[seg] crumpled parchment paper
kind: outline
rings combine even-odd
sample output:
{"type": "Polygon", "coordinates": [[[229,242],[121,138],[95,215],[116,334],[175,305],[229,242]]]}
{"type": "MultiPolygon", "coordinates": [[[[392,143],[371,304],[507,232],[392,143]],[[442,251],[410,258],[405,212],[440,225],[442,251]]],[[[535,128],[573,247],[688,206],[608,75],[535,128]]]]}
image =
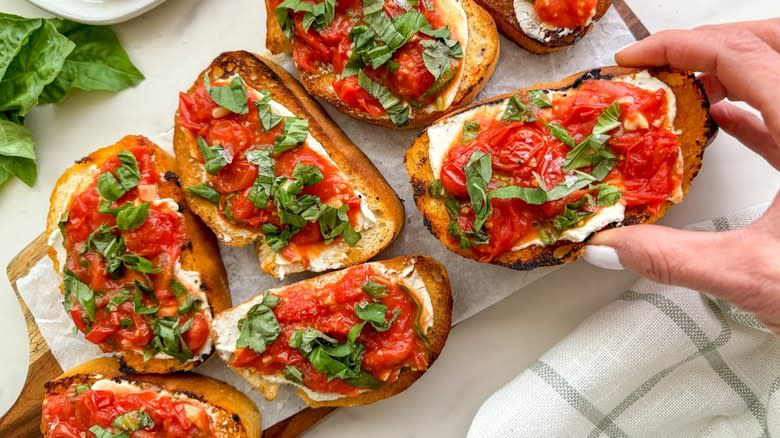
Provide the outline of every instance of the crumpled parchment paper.
{"type": "MultiPolygon", "coordinates": [[[[448,252],[427,230],[415,205],[403,163],[403,155],[418,133],[397,131],[365,124],[351,119],[325,104],[325,108],[349,136],[372,160],[404,202],[406,210],[406,224],[403,232],[396,242],[377,259],[383,259],[400,255],[425,254],[440,260],[449,269],[454,297],[453,321],[457,323],[498,302],[525,286],[552,272],[550,268],[524,272],[478,263],[448,252]]],[[[615,10],[611,9],[590,34],[575,46],[551,55],[534,55],[520,48],[506,38],[501,37],[501,58],[493,77],[478,98],[485,98],[537,83],[557,80],[579,71],[614,63],[613,54],[622,47],[634,42],[634,38],[615,10]]],[[[62,307],[57,276],[49,259],[45,258],[32,268],[29,275],[17,281],[17,288],[33,315],[43,336],[62,368],[67,370],[85,361],[101,355],[99,348],[83,339],[62,307]]],[[[287,387],[282,387],[276,400],[269,402],[215,356],[198,368],[197,372],[228,382],[250,396],[262,413],[264,426],[268,427],[305,408],[305,404],[287,387]]],[[[261,273],[252,246],[243,248],[220,248],[228,272],[233,303],[237,304],[266,289],[280,285],[274,279],[261,273]]],[[[171,132],[150,138],[172,152],[171,132]]],[[[287,284],[307,277],[298,273],[283,281],[287,284]]],[[[288,62],[285,66],[290,71],[293,66],[288,62]]]]}

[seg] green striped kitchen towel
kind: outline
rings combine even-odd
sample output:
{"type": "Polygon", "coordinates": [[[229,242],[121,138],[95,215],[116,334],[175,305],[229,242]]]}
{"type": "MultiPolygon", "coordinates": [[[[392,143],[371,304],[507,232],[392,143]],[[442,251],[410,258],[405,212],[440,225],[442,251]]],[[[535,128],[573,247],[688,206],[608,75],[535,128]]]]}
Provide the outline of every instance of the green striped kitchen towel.
{"type": "MultiPolygon", "coordinates": [[[[617,300],[589,318],[567,337],[516,378],[489,398],[480,409],[472,423],[468,438],[527,437],[757,437],[780,436],[780,338],[769,333],[752,315],[689,289],[667,286],[641,280],[617,300]]],[[[723,231],[743,227],[762,215],[768,205],[764,205],[688,228],[723,231]]]]}

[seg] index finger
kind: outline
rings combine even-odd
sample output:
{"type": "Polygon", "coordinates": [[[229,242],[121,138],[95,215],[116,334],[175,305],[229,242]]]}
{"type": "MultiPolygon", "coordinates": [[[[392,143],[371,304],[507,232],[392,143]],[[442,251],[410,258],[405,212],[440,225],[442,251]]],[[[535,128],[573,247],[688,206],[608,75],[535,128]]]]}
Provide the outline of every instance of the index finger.
{"type": "Polygon", "coordinates": [[[779,81],[777,73],[780,69],[780,54],[760,38],[757,34],[742,27],[725,25],[688,31],[676,30],[660,32],[638,43],[623,50],[616,55],[616,60],[619,64],[629,66],[658,66],[667,65],[686,70],[704,72],[715,75],[724,86],[728,97],[732,100],[742,100],[753,106],[761,112],[767,125],[775,135],[780,134],[780,89],[777,85],[779,81]]]}

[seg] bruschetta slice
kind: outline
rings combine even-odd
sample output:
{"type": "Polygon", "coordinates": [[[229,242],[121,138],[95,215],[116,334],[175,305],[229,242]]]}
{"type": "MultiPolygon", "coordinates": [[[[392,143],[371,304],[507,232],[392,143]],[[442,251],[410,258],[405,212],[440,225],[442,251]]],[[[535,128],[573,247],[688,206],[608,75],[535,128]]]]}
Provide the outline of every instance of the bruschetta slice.
{"type": "Polygon", "coordinates": [[[356,266],[283,287],[268,290],[218,316],[214,324],[218,354],[233,369],[245,378],[269,399],[275,398],[279,384],[297,385],[301,397],[311,406],[352,406],[365,404],[389,397],[406,389],[430,367],[443,348],[450,328],[452,303],[450,285],[445,268],[433,259],[420,256],[408,256],[356,266]]]}
{"type": "Polygon", "coordinates": [[[236,389],[220,381],[194,373],[177,373],[163,376],[146,374],[122,375],[118,362],[109,358],[100,358],[85,363],[46,383],[40,429],[44,437],[170,437],[257,438],[261,436],[261,417],[252,401],[236,389]]]}
{"type": "Polygon", "coordinates": [[[682,201],[700,167],[703,152],[718,130],[708,112],[709,104],[701,83],[690,73],[667,69],[634,69],[607,67],[577,74],[557,83],[543,84],[486,100],[438,121],[420,135],[405,156],[417,205],[431,231],[448,249],[469,258],[524,270],[570,262],[582,253],[584,242],[595,232],[607,227],[655,222],[673,205],[682,201]]]}
{"type": "Polygon", "coordinates": [[[388,246],[399,234],[404,222],[404,211],[399,199],[376,168],[290,75],[274,63],[246,52],[229,52],[221,55],[201,74],[187,93],[181,93],[174,137],[174,148],[189,205],[215,233],[223,245],[243,246],[255,243],[257,255],[263,270],[278,279],[292,273],[306,271],[318,272],[345,267],[368,260],[388,246]]]}
{"type": "Polygon", "coordinates": [[[80,160],[63,174],[52,192],[47,224],[49,255],[62,282],[64,308],[86,340],[117,356],[126,372],[165,373],[192,369],[212,354],[210,333],[212,315],[232,305],[226,275],[215,237],[185,206],[173,159],[145,137],[127,136],[114,145],[99,150],[80,160]]]}
{"type": "Polygon", "coordinates": [[[424,0],[409,2],[402,0],[324,0],[318,3],[295,0],[267,0],[266,46],[272,53],[291,53],[302,83],[311,94],[324,99],[346,114],[369,123],[395,128],[418,128],[426,125],[450,111],[471,101],[487,83],[495,68],[499,55],[498,31],[490,15],[472,0],[424,0]]]}
{"type": "Polygon", "coordinates": [[[611,4],[611,0],[474,0],[493,16],[501,33],[522,47],[532,52],[542,54],[558,51],[574,44],[584,37],[606,13],[611,4]]]}

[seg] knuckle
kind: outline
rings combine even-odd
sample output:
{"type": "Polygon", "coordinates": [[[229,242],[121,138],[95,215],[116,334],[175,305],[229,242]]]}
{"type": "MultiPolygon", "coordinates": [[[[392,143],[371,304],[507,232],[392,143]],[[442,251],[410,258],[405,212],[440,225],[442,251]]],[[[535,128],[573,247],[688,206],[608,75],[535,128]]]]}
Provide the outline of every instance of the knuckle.
{"type": "Polygon", "coordinates": [[[726,38],[724,38],[724,42],[725,48],[735,52],[745,53],[749,53],[759,49],[763,49],[767,46],[764,41],[752,31],[745,29],[736,29],[726,38]]]}

